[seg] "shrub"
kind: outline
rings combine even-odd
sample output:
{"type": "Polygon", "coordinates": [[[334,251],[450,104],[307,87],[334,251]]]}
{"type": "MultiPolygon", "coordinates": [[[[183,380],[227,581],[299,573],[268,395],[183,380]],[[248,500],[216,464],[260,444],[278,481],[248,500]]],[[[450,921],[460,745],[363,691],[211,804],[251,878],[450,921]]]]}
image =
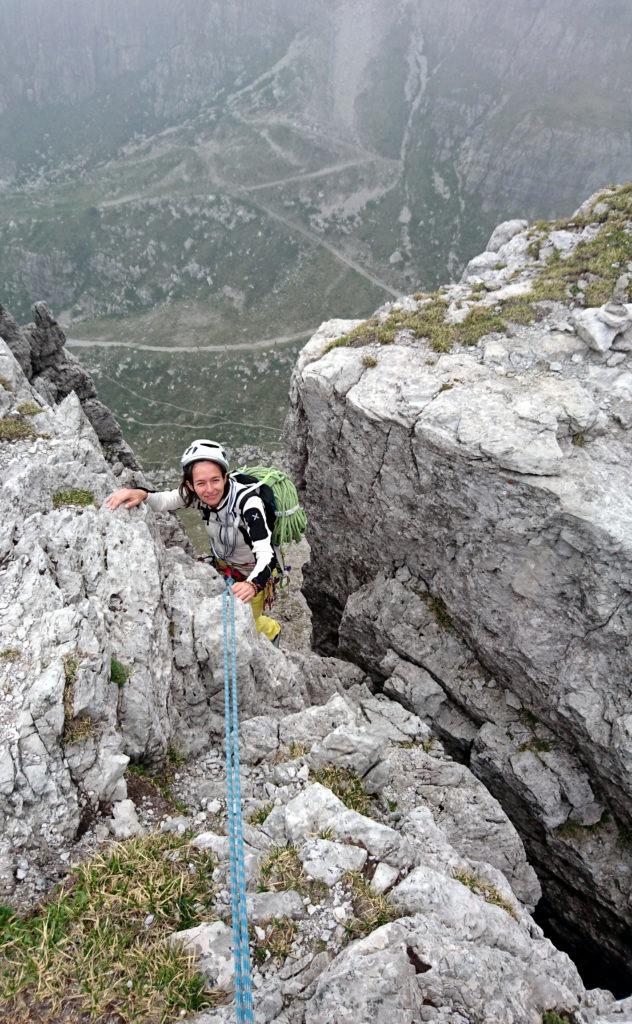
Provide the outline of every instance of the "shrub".
{"type": "Polygon", "coordinates": [[[111,681],[121,688],[124,686],[131,674],[129,669],[114,657],[111,658],[110,677],[111,681]]]}

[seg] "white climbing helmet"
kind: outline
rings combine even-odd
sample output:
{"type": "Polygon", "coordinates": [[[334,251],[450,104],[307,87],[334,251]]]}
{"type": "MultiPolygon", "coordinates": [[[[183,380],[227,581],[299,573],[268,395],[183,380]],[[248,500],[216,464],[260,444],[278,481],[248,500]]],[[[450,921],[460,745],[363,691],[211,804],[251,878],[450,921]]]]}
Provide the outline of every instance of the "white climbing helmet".
{"type": "Polygon", "coordinates": [[[181,465],[183,469],[192,463],[201,460],[209,460],[221,465],[227,473],[229,469],[228,457],[223,447],[215,441],[204,439],[197,439],[190,444],[181,457],[181,465]]]}

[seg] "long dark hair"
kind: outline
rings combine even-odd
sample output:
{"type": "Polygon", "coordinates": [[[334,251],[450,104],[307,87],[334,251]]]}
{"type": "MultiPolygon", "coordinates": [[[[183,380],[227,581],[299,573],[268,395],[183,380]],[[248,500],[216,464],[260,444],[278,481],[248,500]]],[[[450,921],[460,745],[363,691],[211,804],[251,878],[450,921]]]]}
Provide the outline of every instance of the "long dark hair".
{"type": "Polygon", "coordinates": [[[228,473],[220,464],[208,459],[200,459],[189,464],[183,468],[183,476],[178,488],[179,493],[184,503],[185,507],[190,507],[195,501],[199,500],[193,488],[192,472],[195,465],[201,461],[209,461],[219,469],[225,481],[227,481],[228,473]]]}

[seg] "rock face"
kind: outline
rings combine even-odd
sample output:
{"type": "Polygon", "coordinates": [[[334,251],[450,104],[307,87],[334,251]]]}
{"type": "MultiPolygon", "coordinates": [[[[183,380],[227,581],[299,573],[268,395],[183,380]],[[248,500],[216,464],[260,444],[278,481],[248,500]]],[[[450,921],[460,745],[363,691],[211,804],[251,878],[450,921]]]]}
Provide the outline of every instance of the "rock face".
{"type": "MultiPolygon", "coordinates": [[[[372,619],[370,639],[357,655],[367,668],[307,651],[286,654],[256,635],[248,608],[237,606],[238,666],[242,714],[241,740],[247,906],[254,940],[262,943],[253,969],[257,1020],[274,1024],[459,1022],[537,1024],[549,1010],[588,1024],[620,1020],[629,1007],[604,991],[587,992],[569,956],[557,950],[530,916],[541,890],[514,824],[468,767],[455,762],[420,714],[435,721],[434,730],[467,745],[469,692],[477,694],[482,720],[502,683],[492,685],[457,632],[417,628],[429,610],[422,584],[404,567],[396,575],[369,582],[346,603],[344,637],[350,653],[372,619]],[[459,707],[441,675],[440,664],[461,689],[459,707]],[[387,679],[386,693],[377,693],[371,675],[387,679]]],[[[161,831],[192,832],[191,847],[213,852],[217,914],[230,912],[229,870],[224,767],[218,748],[223,729],[222,583],[214,571],[176,546],[166,547],[151,509],[107,511],[101,501],[131,470],[108,462],[75,392],[49,404],[29,381],[7,344],[0,342],[0,463],[3,481],[0,523],[0,882],[3,898],[17,904],[38,894],[78,850],[73,841],[81,831],[126,840],[156,826],[154,814],[128,796],[127,763],[161,764],[169,747],[188,761],[177,777],[178,794],[187,798],[186,815],[162,817],[161,831]]],[[[230,998],[234,984],[229,928],[216,919],[173,934],[171,941],[191,952],[206,983],[230,998]]],[[[550,767],[573,811],[594,822],[601,811],[570,753],[551,758],[550,767]]],[[[193,1018],[199,1024],[234,1020],[233,1004],[193,1018]]],[[[483,744],[479,756],[505,758],[503,742],[483,744]]]]}
{"type": "Polygon", "coordinates": [[[119,460],[123,465],[135,469],[139,468],[131,450],[124,440],[118,424],[110,411],[98,398],[91,376],[65,347],[65,335],[51,314],[45,303],[39,302],[33,308],[34,321],[23,328],[19,327],[7,309],[0,304],[0,336],[10,348],[26,376],[41,397],[50,404],[57,404],[72,392],[76,394],[105,451],[112,461],[119,460]]]}
{"type": "MultiPolygon", "coordinates": [[[[27,379],[10,349],[0,340],[0,460],[3,484],[0,505],[0,694],[0,883],[5,897],[26,877],[29,882],[49,864],[54,874],[56,859],[101,806],[126,798],[125,770],[130,760],[158,764],[171,746],[185,756],[203,749],[223,731],[222,582],[212,568],[193,559],[178,547],[166,548],[151,510],[109,512],[101,506],[105,496],[128,478],[119,461],[117,479],[74,390],[58,404],[49,404],[27,379]]],[[[319,701],[343,685],[316,656],[299,655],[294,663],[255,636],[249,609],[237,607],[241,685],[245,715],[280,706],[297,712],[307,701],[319,701]]],[[[43,315],[33,329],[11,337],[16,349],[26,335],[39,342],[48,338],[64,373],[67,365],[57,347],[59,335],[50,321],[44,330],[43,315]]],[[[23,348],[23,363],[31,356],[35,385],[41,385],[43,354],[23,348]]],[[[68,381],[49,377],[55,400],[68,381]]],[[[120,834],[133,832],[134,822],[124,822],[120,834]]],[[[363,673],[348,669],[353,680],[363,673]]]]}
{"type": "MultiPolygon", "coordinates": [[[[630,949],[632,855],[627,838],[632,819],[631,666],[632,474],[632,378],[628,364],[628,335],[632,322],[626,282],[619,282],[614,304],[578,310],[572,323],[570,301],[531,304],[527,316],[497,334],[484,333],[476,345],[439,353],[401,329],[390,346],[333,346],[327,325],[303,348],[293,382],[290,427],[295,475],[301,478],[312,531],[308,594],[323,648],[339,649],[365,667],[391,696],[427,719],[487,784],[519,827],[543,881],[548,910],[626,971],[630,949]],[[611,330],[608,346],[586,342],[589,315],[611,330]]],[[[495,232],[487,252],[470,263],[461,282],[441,291],[446,324],[462,322],[470,310],[486,316],[510,300],[525,302],[540,279],[581,244],[597,246],[601,221],[620,199],[587,202],[567,229],[550,231],[538,240],[515,221],[495,232]]],[[[401,315],[422,310],[428,298],[395,305],[401,315]]],[[[386,328],[393,306],[377,312],[386,328]]],[[[591,274],[576,285],[580,294],[591,274]]]]}
{"type": "MultiPolygon", "coordinates": [[[[606,991],[585,992],[573,964],[546,939],[517,896],[519,890],[530,905],[538,899],[539,888],[516,833],[503,812],[466,767],[454,763],[436,740],[428,752],[418,741],[403,743],[393,735],[391,702],[358,683],[320,707],[264,720],[277,735],[316,733],[317,747],[294,758],[287,748],[249,770],[244,780],[246,804],[266,797],[274,807],[262,822],[245,830],[248,915],[258,947],[253,968],[256,1019],[281,1024],[329,1024],[333,1022],[414,1024],[418,1021],[539,1024],[547,1010],[584,1024],[627,1019],[628,1002],[615,1003],[606,991]],[[363,749],[382,748],[381,779],[372,768],[355,776],[373,796],[363,814],[350,808],[322,784],[309,780],[306,769],[323,750],[340,751],[340,735],[353,733],[363,749]],[[272,957],[265,944],[275,927],[289,936],[283,954],[272,957]],[[272,873],[283,857],[293,865],[290,876],[272,873]],[[373,914],[389,919],[372,926],[373,914]],[[470,843],[475,829],[479,851],[470,843]]],[[[200,971],[212,985],[232,993],[232,963],[227,954],[228,929],[217,920],[172,936],[193,951],[200,971]]],[[[229,902],[226,837],[203,833],[192,840],[192,847],[212,849],[220,860],[214,875],[219,913],[229,902]]],[[[428,730],[416,715],[399,707],[398,724],[411,737],[422,738],[428,730]]],[[[195,1017],[196,1024],[214,1024],[235,1019],[233,1005],[195,1017]]],[[[333,752],[328,770],[345,767],[346,756],[333,752]]],[[[247,750],[255,719],[244,724],[244,745],[247,750]]]]}

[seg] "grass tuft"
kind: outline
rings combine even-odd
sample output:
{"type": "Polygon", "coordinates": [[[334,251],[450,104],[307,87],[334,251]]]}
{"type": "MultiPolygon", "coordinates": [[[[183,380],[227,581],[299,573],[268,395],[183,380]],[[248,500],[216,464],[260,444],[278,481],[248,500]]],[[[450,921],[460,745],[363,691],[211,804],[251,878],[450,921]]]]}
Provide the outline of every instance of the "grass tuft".
{"type": "Polygon", "coordinates": [[[254,927],[251,931],[251,939],[253,943],[253,956],[256,962],[262,964],[272,960],[278,964],[283,963],[291,951],[296,932],[296,926],[293,921],[287,918],[274,918],[265,929],[265,939],[259,939],[254,932],[254,927]]]}
{"type": "Polygon", "coordinates": [[[552,747],[551,742],[541,739],[535,738],[531,740],[523,742],[518,748],[519,752],[530,751],[535,753],[551,751],[552,747]]]}
{"type": "Polygon", "coordinates": [[[453,629],[452,622],[449,615],[444,601],[439,596],[427,596],[427,603],[437,622],[443,629],[453,629]]]}
{"type": "Polygon", "coordinates": [[[396,918],[396,911],[386,896],[375,892],[362,872],[349,872],[343,877],[351,891],[351,899],[354,916],[344,927],[350,939],[356,939],[367,935],[376,929],[396,918]]]}
{"type": "Polygon", "coordinates": [[[17,412],[22,416],[28,417],[37,415],[45,411],[42,407],[33,402],[25,402],[17,406],[17,412]]]}
{"type": "Polygon", "coordinates": [[[332,765],[328,765],[317,771],[310,772],[310,777],[313,782],[317,782],[329,789],[350,809],[366,816],[371,816],[373,805],[371,798],[364,788],[361,778],[351,770],[332,765]]]}
{"type": "Polygon", "coordinates": [[[0,1001],[16,1024],[33,1020],[48,1024],[62,1020],[67,1024],[77,1024],[86,1020],[116,1020],[122,1024],[142,1021],[165,1024],[195,1011],[215,1005],[224,997],[215,992],[205,992],[204,981],[194,968],[192,956],[166,942],[171,933],[212,919],[214,861],[207,852],[190,849],[187,837],[164,832],[115,845],[77,868],[73,877],[37,911],[23,918],[8,908],[0,908],[0,1001]]]}
{"type": "Polygon", "coordinates": [[[8,392],[12,392],[13,388],[11,384],[4,376],[0,375],[0,385],[4,390],[8,392]]]}
{"type": "Polygon", "coordinates": [[[6,648],[0,652],[0,661],[10,662],[11,661],[19,660],[20,656],[20,650],[13,648],[6,648]]]}
{"type": "Polygon", "coordinates": [[[8,416],[0,419],[0,441],[15,441],[34,438],[37,436],[34,431],[30,423],[17,417],[8,416]]]}
{"type": "Polygon", "coordinates": [[[273,809],[275,805],[271,802],[265,804],[252,814],[249,820],[250,824],[254,826],[263,824],[273,809]]]}
{"type": "Polygon", "coordinates": [[[499,891],[496,887],[473,874],[465,871],[455,871],[453,874],[454,879],[458,881],[477,895],[482,897],[486,902],[499,907],[516,920],[518,920],[518,916],[514,908],[511,904],[499,891]]]}
{"type": "Polygon", "coordinates": [[[304,872],[302,863],[294,846],[289,845],[284,847],[273,847],[268,854],[260,867],[258,892],[295,890],[303,895],[310,893],[310,882],[304,872]]]}
{"type": "Polygon", "coordinates": [[[53,496],[53,508],[56,509],[67,506],[74,506],[84,507],[96,504],[92,491],[77,489],[69,489],[56,492],[53,496]]]}
{"type": "Polygon", "coordinates": [[[62,734],[62,741],[64,745],[69,745],[84,742],[95,734],[95,724],[91,717],[86,713],[74,716],[74,685],[81,659],[74,655],[66,655],[63,660],[65,681],[63,698],[64,714],[64,724],[62,734]]]}
{"type": "Polygon", "coordinates": [[[378,364],[378,360],[373,356],[369,354],[363,356],[361,361],[363,366],[366,368],[375,368],[378,364]]]}

